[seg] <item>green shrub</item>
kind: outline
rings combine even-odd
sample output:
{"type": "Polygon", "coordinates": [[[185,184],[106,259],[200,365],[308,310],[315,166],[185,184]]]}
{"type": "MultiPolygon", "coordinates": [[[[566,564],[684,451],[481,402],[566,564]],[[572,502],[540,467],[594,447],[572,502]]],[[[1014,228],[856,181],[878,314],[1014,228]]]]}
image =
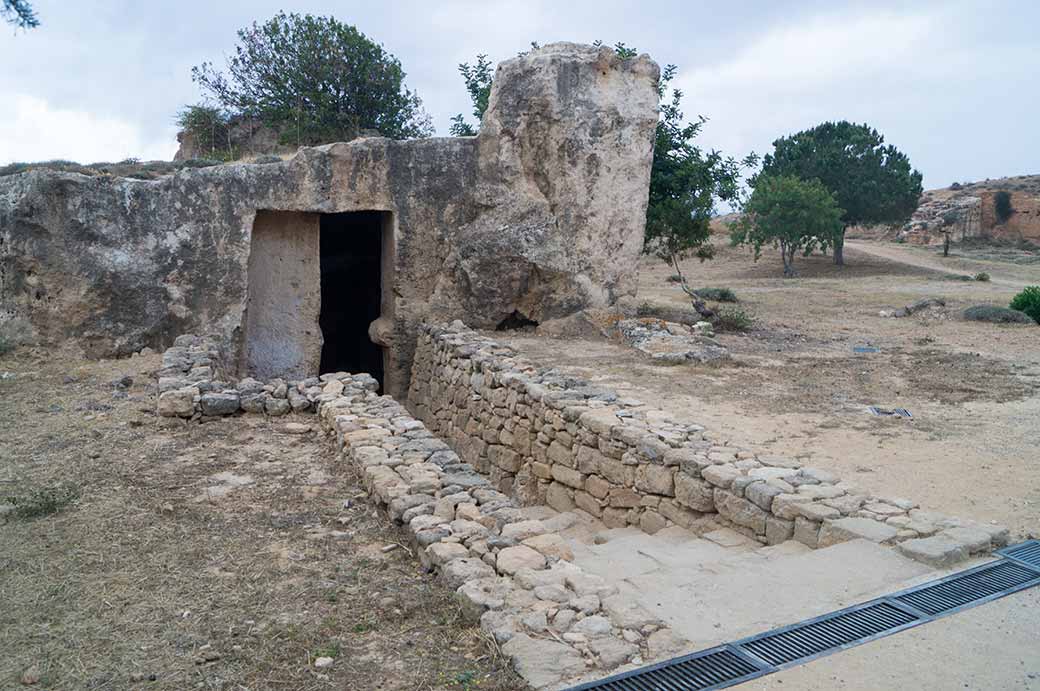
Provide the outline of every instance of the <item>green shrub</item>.
{"type": "Polygon", "coordinates": [[[23,495],[8,496],[0,499],[0,503],[7,503],[14,507],[14,515],[19,518],[28,519],[35,518],[56,513],[80,497],[80,491],[77,486],[69,484],[63,484],[55,487],[44,487],[34,489],[23,495]]]}
{"type": "Polygon", "coordinates": [[[739,302],[734,292],[728,288],[706,287],[694,290],[701,299],[719,302],[727,302],[732,303],[739,302]]]}
{"type": "Polygon", "coordinates": [[[1009,306],[1011,310],[1017,310],[1026,314],[1039,324],[1040,322],[1040,286],[1028,286],[1014,297],[1009,306]]]}
{"type": "Polygon", "coordinates": [[[673,274],[668,276],[666,280],[671,283],[682,283],[682,277],[678,274],[673,274]]]}
{"type": "Polygon", "coordinates": [[[722,331],[731,331],[742,332],[750,330],[754,325],[755,321],[753,316],[742,308],[734,307],[720,307],[716,312],[716,321],[714,325],[717,330],[722,331]]]}
{"type": "Polygon", "coordinates": [[[966,309],[963,315],[966,320],[987,322],[994,323],[1022,323],[1027,324],[1032,322],[1029,316],[1024,312],[1013,309],[990,305],[978,305],[966,309]]]}
{"type": "Polygon", "coordinates": [[[963,186],[962,184],[958,182],[953,182],[949,187],[949,189],[955,191],[960,190],[964,187],[963,186]]]}
{"type": "Polygon", "coordinates": [[[988,282],[992,279],[989,274],[985,272],[980,272],[974,275],[973,280],[980,282],[988,282]]]}
{"type": "Polygon", "coordinates": [[[1006,222],[1014,212],[1011,202],[1011,196],[1009,192],[1005,190],[999,190],[994,196],[994,208],[999,222],[1002,223],[1006,222]]]}
{"type": "Polygon", "coordinates": [[[267,164],[278,163],[282,162],[282,158],[276,155],[265,154],[257,157],[253,160],[253,163],[258,164],[267,164]]]}
{"type": "Polygon", "coordinates": [[[13,341],[2,335],[0,335],[0,356],[4,355],[10,352],[14,349],[15,345],[13,341]]]}

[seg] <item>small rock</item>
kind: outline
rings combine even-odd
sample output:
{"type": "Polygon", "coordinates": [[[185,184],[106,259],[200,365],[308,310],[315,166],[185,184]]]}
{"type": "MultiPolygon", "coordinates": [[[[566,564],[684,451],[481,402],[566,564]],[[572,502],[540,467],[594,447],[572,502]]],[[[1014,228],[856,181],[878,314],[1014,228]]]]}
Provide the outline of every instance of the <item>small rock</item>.
{"type": "Polygon", "coordinates": [[[287,434],[294,435],[302,435],[311,432],[311,426],[303,423],[290,422],[282,426],[282,431],[287,434]]]}
{"type": "Polygon", "coordinates": [[[322,656],[315,659],[314,664],[315,668],[326,668],[330,667],[334,663],[334,659],[332,657],[322,656]]]}
{"type": "Polygon", "coordinates": [[[37,665],[32,665],[21,674],[21,683],[27,686],[36,684],[40,681],[41,673],[37,665]]]}

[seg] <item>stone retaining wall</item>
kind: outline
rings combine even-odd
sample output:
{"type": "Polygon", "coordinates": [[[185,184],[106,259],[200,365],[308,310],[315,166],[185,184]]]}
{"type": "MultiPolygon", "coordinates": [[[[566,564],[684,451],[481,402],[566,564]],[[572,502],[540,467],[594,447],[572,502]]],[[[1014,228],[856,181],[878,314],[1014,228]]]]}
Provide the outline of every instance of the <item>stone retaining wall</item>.
{"type": "Polygon", "coordinates": [[[386,508],[392,520],[405,526],[424,566],[455,592],[464,616],[495,638],[518,672],[532,688],[559,688],[588,677],[601,677],[622,664],[635,664],[676,654],[683,645],[657,617],[618,594],[617,587],[573,564],[571,548],[560,534],[579,519],[573,512],[558,513],[548,520],[530,519],[511,497],[493,488],[489,481],[389,396],[378,396],[369,388],[367,375],[340,375],[341,392],[317,402],[321,427],[332,436],[344,460],[354,464],[374,502],[386,508]]]}
{"type": "Polygon", "coordinates": [[[494,341],[455,322],[451,327],[423,326],[409,402],[428,425],[415,418],[393,397],[376,395],[377,382],[367,374],[334,373],[298,382],[221,382],[221,349],[211,337],[183,336],[165,354],[159,377],[158,407],[161,415],[195,418],[251,411],[270,415],[317,412],[321,429],[333,440],[342,459],[354,465],[373,501],[406,529],[423,565],[455,593],[463,614],[493,637],[531,688],[556,689],[684,652],[689,646],[656,617],[618,593],[617,587],[577,566],[564,533],[587,512],[614,526],[634,524],[651,533],[673,523],[694,529],[724,521],[762,542],[775,543],[792,537],[816,548],[856,537],[897,543],[911,557],[942,565],[1006,541],[1008,531],[920,512],[909,502],[866,496],[822,470],[802,467],[790,459],[762,456],[712,440],[706,431],[551,370],[537,369],[494,341]],[[544,501],[557,511],[520,508],[544,501]]]}
{"type": "Polygon", "coordinates": [[[408,405],[430,430],[450,443],[463,459],[488,476],[496,489],[526,504],[544,503],[561,512],[578,508],[600,518],[609,527],[634,525],[651,534],[673,523],[695,531],[709,515],[768,545],[793,538],[815,549],[858,537],[898,546],[905,555],[941,567],[1007,542],[1006,528],[969,522],[920,510],[913,501],[872,496],[823,469],[804,467],[797,460],[740,449],[714,437],[701,426],[682,423],[637,401],[620,399],[616,394],[524,361],[515,351],[455,321],[450,327],[424,325],[418,338],[408,405]]]}
{"type": "Polygon", "coordinates": [[[342,389],[341,380],[348,377],[365,385],[370,391],[378,389],[378,381],[366,374],[328,373],[300,380],[273,379],[266,383],[248,376],[234,384],[223,380],[230,369],[226,363],[226,355],[219,338],[210,336],[182,335],[175,338],[174,346],[164,351],[162,367],[158,373],[158,396],[157,411],[161,416],[188,418],[231,415],[241,412],[280,416],[288,414],[313,412],[320,402],[336,398],[342,389]]]}

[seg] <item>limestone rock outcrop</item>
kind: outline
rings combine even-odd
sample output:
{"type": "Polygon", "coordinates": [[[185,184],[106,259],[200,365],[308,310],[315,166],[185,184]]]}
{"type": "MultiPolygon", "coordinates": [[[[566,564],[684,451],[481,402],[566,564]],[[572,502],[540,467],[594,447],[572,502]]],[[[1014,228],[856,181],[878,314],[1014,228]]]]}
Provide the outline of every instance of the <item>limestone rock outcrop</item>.
{"type": "MultiPolygon", "coordinates": [[[[18,329],[45,343],[75,339],[89,356],[109,356],[168,346],[179,333],[216,334],[240,352],[245,347],[251,239],[258,211],[282,211],[312,214],[378,210],[392,214],[391,257],[384,257],[383,307],[377,336],[386,350],[386,391],[405,391],[417,325],[424,319],[461,318],[474,327],[494,327],[510,319],[537,322],[591,307],[603,307],[634,291],[643,234],[657,105],[658,66],[646,56],[622,60],[611,49],[559,42],[500,64],[479,137],[396,141],[374,137],[300,150],[291,160],[259,164],[238,163],[180,172],[154,181],[99,177],[40,170],[0,178],[0,329],[18,329]]],[[[299,337],[322,339],[320,329],[299,337]]]]}

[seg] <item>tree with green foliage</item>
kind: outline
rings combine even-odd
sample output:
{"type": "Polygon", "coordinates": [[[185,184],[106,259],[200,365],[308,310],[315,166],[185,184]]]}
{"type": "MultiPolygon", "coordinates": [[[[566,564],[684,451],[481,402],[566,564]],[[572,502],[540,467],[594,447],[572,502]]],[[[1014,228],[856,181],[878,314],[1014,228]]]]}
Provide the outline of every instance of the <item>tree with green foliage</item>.
{"type": "Polygon", "coordinates": [[[1040,325],[1040,286],[1027,286],[1013,298],[1009,305],[1010,309],[1021,311],[1028,315],[1040,325]]]}
{"type": "Polygon", "coordinates": [[[232,160],[235,156],[231,130],[231,115],[224,109],[203,104],[195,104],[184,108],[177,114],[176,123],[181,130],[190,134],[197,149],[205,154],[207,158],[222,160],[232,160]]]}
{"type": "Polygon", "coordinates": [[[2,4],[0,4],[0,15],[7,23],[12,24],[18,28],[29,29],[39,26],[39,20],[31,4],[25,0],[2,0],[2,4]]]}
{"type": "Polygon", "coordinates": [[[886,223],[897,224],[907,222],[916,208],[923,189],[921,174],[911,167],[908,157],[893,146],[885,144],[883,136],[866,124],[860,125],[842,121],[824,123],[813,128],[773,141],[774,151],[764,157],[761,176],[794,176],[804,180],[817,180],[833,193],[842,212],[842,226],[831,240],[836,265],[844,265],[844,237],[848,227],[860,224],[886,223]]]}
{"type": "Polygon", "coordinates": [[[304,145],[351,139],[369,129],[391,138],[425,137],[433,134],[429,116],[422,110],[420,97],[403,86],[405,74],[398,59],[356,29],[333,18],[280,12],[267,22],[240,30],[234,56],[227,59],[226,74],[207,62],[192,69],[192,78],[228,112],[253,117],[279,131],[284,141],[304,145]]]}
{"type": "Polygon", "coordinates": [[[754,249],[755,262],[760,258],[762,247],[768,245],[779,248],[782,256],[785,277],[795,276],[794,261],[795,254],[800,252],[807,256],[817,247],[825,249],[842,228],[842,211],[832,193],[816,180],[806,181],[790,175],[759,176],[751,196],[743,206],[741,218],[731,225],[731,241],[733,245],[749,245],[754,249]]]}
{"type": "Polygon", "coordinates": [[[1004,223],[1008,221],[1015,211],[1012,206],[1010,193],[1005,190],[998,190],[994,196],[994,209],[999,223],[1004,223]]]}
{"type": "Polygon", "coordinates": [[[716,315],[688,284],[679,263],[693,255],[702,260],[711,258],[715,252],[711,242],[710,221],[715,214],[717,200],[732,202],[740,198],[742,169],[754,166],[758,158],[751,153],[742,162],[715,151],[705,152],[693,143],[708,119],[700,115],[696,121],[686,122],[681,107],[682,91],[673,88],[670,100],[665,100],[668,86],[678,70],[675,65],[668,65],[662,72],[659,89],[661,99],[660,116],[655,135],[646,224],[644,250],[672,265],[684,292],[689,296],[696,311],[709,320],[716,315]]]}
{"type": "Polygon", "coordinates": [[[473,114],[477,121],[476,128],[468,123],[461,112],[451,119],[452,123],[449,130],[451,136],[473,136],[477,134],[483,115],[487,108],[493,79],[493,72],[492,65],[485,54],[478,54],[475,64],[462,63],[457,67],[463,78],[473,106],[473,114]]]}

